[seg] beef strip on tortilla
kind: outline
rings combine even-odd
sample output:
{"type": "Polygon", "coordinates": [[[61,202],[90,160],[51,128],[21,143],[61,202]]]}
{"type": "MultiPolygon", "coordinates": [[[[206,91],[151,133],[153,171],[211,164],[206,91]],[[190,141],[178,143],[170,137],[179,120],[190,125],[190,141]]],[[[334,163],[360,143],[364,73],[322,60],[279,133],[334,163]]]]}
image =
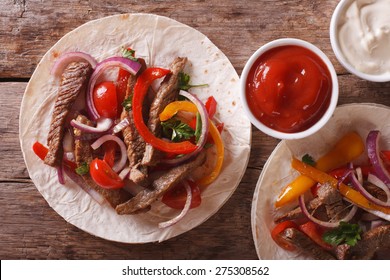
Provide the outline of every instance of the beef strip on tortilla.
{"type": "Polygon", "coordinates": [[[380,258],[379,254],[384,254],[387,258],[390,254],[390,225],[384,225],[372,229],[364,233],[361,240],[359,240],[355,246],[343,245],[338,246],[337,250],[339,259],[348,259],[367,260],[376,258],[380,258]]]}
{"type": "Polygon", "coordinates": [[[155,201],[160,197],[169,189],[174,186],[187,177],[191,174],[191,172],[201,165],[206,161],[206,152],[202,151],[195,159],[186,163],[173,168],[168,171],[163,175],[157,179],[152,183],[151,189],[145,189],[136,195],[136,196],[125,203],[121,204],[116,207],[117,214],[133,214],[140,210],[148,207],[155,201]]]}
{"type": "MultiPolygon", "coordinates": [[[[97,185],[92,178],[88,175],[83,175],[82,177],[86,183],[105,198],[113,208],[129,199],[131,195],[123,189],[116,189],[112,190],[103,188],[97,185]]],[[[88,140],[82,140],[83,133],[80,129],[74,128],[75,142],[75,156],[77,167],[79,167],[86,163],[89,165],[93,159],[93,154],[92,149],[88,140]]],[[[91,126],[92,122],[82,115],[78,115],[76,119],[78,122],[91,126]]]]}
{"type": "Polygon", "coordinates": [[[60,84],[52,116],[47,142],[49,151],[44,160],[45,164],[55,167],[60,165],[63,155],[62,142],[64,135],[64,124],[75,100],[85,86],[89,76],[92,71],[92,68],[90,64],[86,62],[71,62],[65,69],[62,75],[60,84]]]}
{"type": "Polygon", "coordinates": [[[300,250],[303,254],[308,255],[313,258],[317,260],[334,260],[335,258],[334,256],[315,243],[305,234],[298,230],[294,228],[288,228],[281,232],[279,236],[300,250]]]}
{"type": "MultiPolygon", "coordinates": [[[[145,152],[145,143],[144,139],[140,136],[135,126],[134,121],[131,105],[127,107],[124,107],[121,116],[121,120],[127,119],[129,123],[122,131],[124,141],[127,147],[127,154],[129,161],[129,166],[131,170],[130,175],[130,180],[139,185],[145,187],[148,185],[148,167],[141,164],[141,162],[145,152]]],[[[139,58],[138,60],[142,65],[142,67],[136,76],[130,74],[128,81],[125,99],[132,98],[134,88],[137,78],[140,73],[146,69],[146,65],[144,60],[139,58]]],[[[143,108],[147,108],[150,106],[143,106],[143,108]]]]}
{"type": "MultiPolygon", "coordinates": [[[[170,67],[171,73],[162,83],[156,94],[156,95],[151,105],[149,114],[148,127],[151,132],[158,137],[162,136],[161,135],[161,125],[159,115],[168,104],[177,99],[179,91],[179,73],[183,71],[184,68],[187,61],[186,57],[182,58],[178,56],[172,63],[170,67]]],[[[161,156],[161,152],[154,148],[150,144],[146,144],[144,158],[143,156],[142,165],[153,166],[157,164],[161,156]]]]}
{"type": "MultiPolygon", "coordinates": [[[[339,220],[343,218],[348,210],[348,205],[343,202],[342,197],[338,191],[328,184],[322,184],[317,191],[318,196],[308,201],[306,206],[309,212],[317,218],[321,220],[339,220]]],[[[279,216],[274,219],[275,223],[279,223],[288,220],[292,220],[304,218],[305,216],[302,212],[301,208],[298,206],[292,210],[279,216]]]]}

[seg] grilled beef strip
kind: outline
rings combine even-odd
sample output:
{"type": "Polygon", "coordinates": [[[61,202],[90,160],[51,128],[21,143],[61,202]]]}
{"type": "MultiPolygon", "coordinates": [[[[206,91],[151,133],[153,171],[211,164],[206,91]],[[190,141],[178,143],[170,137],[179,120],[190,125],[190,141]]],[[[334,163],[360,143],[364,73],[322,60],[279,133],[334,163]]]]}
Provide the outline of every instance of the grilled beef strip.
{"type": "MultiPolygon", "coordinates": [[[[89,175],[83,175],[82,177],[86,183],[105,198],[113,208],[122,203],[128,200],[131,196],[129,193],[122,189],[116,189],[112,190],[103,188],[97,185],[89,175]]],[[[93,159],[93,154],[92,149],[88,140],[81,140],[83,133],[80,129],[74,128],[75,142],[75,156],[77,167],[79,167],[85,163],[90,164],[93,159]]],[[[77,115],[79,116],[75,119],[83,124],[92,125],[92,122],[82,115],[77,115]]]]}
{"type": "MultiPolygon", "coordinates": [[[[302,212],[301,208],[298,206],[290,211],[275,218],[274,221],[276,223],[280,223],[287,220],[294,220],[304,218],[305,216],[302,212]]],[[[321,205],[322,207],[322,201],[317,197],[308,202],[306,206],[308,210],[308,211],[315,214],[316,210],[320,208],[321,205]]]]}
{"type": "Polygon", "coordinates": [[[71,62],[65,69],[62,75],[57,97],[55,103],[51,121],[50,128],[47,140],[48,148],[48,152],[44,160],[45,164],[55,167],[61,164],[63,153],[62,142],[64,135],[64,124],[74,102],[85,86],[92,69],[89,63],[85,62],[71,62]]]}
{"type": "Polygon", "coordinates": [[[362,239],[358,241],[356,245],[354,246],[347,247],[344,253],[338,256],[342,259],[350,259],[367,260],[376,258],[379,254],[383,254],[388,257],[390,253],[390,225],[383,225],[370,230],[366,232],[362,235],[362,239]]]}
{"type": "Polygon", "coordinates": [[[369,184],[365,186],[365,188],[371,195],[380,200],[385,201],[386,201],[387,197],[386,193],[380,188],[374,185],[370,184],[369,184]]]}
{"type": "MultiPolygon", "coordinates": [[[[321,220],[340,219],[344,216],[345,212],[347,206],[343,202],[342,197],[337,190],[328,184],[322,184],[318,189],[318,196],[309,201],[306,206],[309,212],[316,217],[321,220]]],[[[304,214],[302,212],[299,206],[292,210],[274,219],[275,223],[279,223],[288,220],[293,220],[297,219],[304,218],[304,214]]]]}
{"type": "Polygon", "coordinates": [[[279,236],[286,241],[290,243],[300,250],[304,254],[317,260],[334,260],[335,258],[334,256],[315,243],[306,235],[300,231],[294,228],[288,228],[281,232],[279,236]]]}
{"type": "MultiPolygon", "coordinates": [[[[161,126],[159,118],[160,114],[167,105],[176,99],[177,99],[179,91],[178,85],[179,77],[179,73],[183,71],[188,58],[183,58],[177,57],[172,63],[170,67],[171,73],[162,83],[151,105],[149,114],[148,127],[151,132],[158,137],[162,136],[161,135],[161,126]]],[[[144,156],[142,161],[142,165],[153,166],[157,164],[161,156],[161,152],[153,148],[150,144],[146,144],[144,156]]]]}
{"type": "MultiPolygon", "coordinates": [[[[123,108],[121,116],[121,120],[128,118],[129,125],[123,129],[122,133],[123,135],[124,141],[127,147],[127,154],[129,161],[129,166],[131,170],[130,175],[130,180],[139,185],[146,187],[148,184],[148,167],[141,164],[142,159],[145,152],[145,143],[144,139],[140,136],[135,126],[133,117],[132,108],[123,108]]],[[[125,99],[132,98],[134,88],[138,75],[147,68],[144,59],[139,59],[139,61],[142,65],[142,67],[135,77],[134,75],[129,76],[126,92],[125,99]]]]}
{"type": "Polygon", "coordinates": [[[202,151],[196,158],[191,161],[171,169],[152,183],[152,188],[145,189],[136,195],[136,196],[125,203],[121,204],[116,207],[117,214],[132,214],[136,213],[140,210],[144,209],[148,207],[155,201],[160,197],[169,189],[177,184],[184,179],[195,169],[201,165],[206,161],[206,152],[202,151]]]}
{"type": "Polygon", "coordinates": [[[323,203],[325,206],[326,212],[328,219],[333,220],[337,220],[335,221],[342,219],[345,215],[346,210],[347,208],[343,201],[342,197],[338,190],[334,188],[330,185],[330,184],[326,183],[320,186],[317,191],[318,197],[323,203]]]}

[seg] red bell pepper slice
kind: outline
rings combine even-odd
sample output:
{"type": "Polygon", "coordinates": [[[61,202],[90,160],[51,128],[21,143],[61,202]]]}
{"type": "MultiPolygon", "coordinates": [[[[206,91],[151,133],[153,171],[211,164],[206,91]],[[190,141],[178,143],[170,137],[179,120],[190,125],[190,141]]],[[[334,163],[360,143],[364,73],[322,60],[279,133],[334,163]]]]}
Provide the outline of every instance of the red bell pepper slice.
{"type": "MultiPolygon", "coordinates": [[[[168,206],[174,209],[183,209],[185,205],[187,197],[187,193],[183,185],[184,184],[179,184],[171,188],[166,192],[164,194],[161,201],[168,206]]],[[[194,182],[189,180],[187,181],[191,188],[192,195],[192,199],[190,207],[190,209],[198,207],[201,203],[200,187],[194,182]]]]}
{"type": "Polygon", "coordinates": [[[153,81],[162,77],[170,73],[170,70],[161,68],[148,68],[139,76],[135,85],[132,103],[133,111],[133,116],[135,125],[139,133],[144,140],[155,148],[162,151],[167,152],[172,152],[178,154],[185,154],[193,152],[196,148],[196,145],[188,141],[176,143],[167,142],[153,135],[145,124],[143,119],[142,110],[142,106],[149,87],[153,81]]]}
{"type": "Polygon", "coordinates": [[[210,96],[207,100],[205,104],[205,107],[208,113],[210,119],[212,119],[216,113],[217,103],[214,97],[212,96],[210,96]]]}
{"type": "MultiPolygon", "coordinates": [[[[32,147],[35,154],[42,160],[44,160],[48,152],[48,148],[46,147],[42,144],[40,142],[36,141],[33,145],[33,147],[32,147]]],[[[64,164],[66,164],[70,169],[75,170],[77,167],[76,163],[71,161],[67,159],[63,159],[64,164]]]]}
{"type": "Polygon", "coordinates": [[[311,240],[321,247],[326,250],[332,250],[333,248],[332,244],[326,243],[322,238],[323,233],[324,235],[325,230],[321,228],[313,222],[309,221],[305,223],[298,226],[299,230],[300,230],[308,236],[309,236],[311,240]]]}
{"type": "Polygon", "coordinates": [[[290,228],[294,228],[298,229],[298,225],[292,221],[287,220],[289,221],[285,221],[278,224],[272,229],[271,234],[272,239],[274,240],[277,245],[284,249],[289,251],[293,251],[297,249],[296,248],[292,243],[290,243],[281,237],[280,235],[285,229],[290,228]]]}

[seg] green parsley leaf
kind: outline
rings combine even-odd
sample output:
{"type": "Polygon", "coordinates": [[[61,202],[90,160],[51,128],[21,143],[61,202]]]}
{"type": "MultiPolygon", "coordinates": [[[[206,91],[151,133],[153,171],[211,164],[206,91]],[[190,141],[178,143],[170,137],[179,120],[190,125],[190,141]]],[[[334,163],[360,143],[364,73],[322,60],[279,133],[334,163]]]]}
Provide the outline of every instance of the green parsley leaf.
{"type": "Polygon", "coordinates": [[[122,102],[122,105],[126,111],[130,111],[132,107],[132,99],[133,95],[132,94],[122,102]]]}
{"type": "Polygon", "coordinates": [[[129,59],[133,61],[138,61],[138,58],[135,57],[135,51],[129,48],[126,48],[122,47],[122,56],[129,59]]]}
{"type": "Polygon", "coordinates": [[[317,165],[316,164],[315,160],[308,154],[305,154],[302,158],[302,162],[304,162],[306,164],[313,166],[317,165]]]}
{"type": "Polygon", "coordinates": [[[80,165],[80,166],[75,169],[75,172],[79,175],[85,175],[89,173],[89,167],[88,163],[84,162],[80,165]]]}
{"type": "Polygon", "coordinates": [[[189,139],[194,136],[194,130],[188,125],[175,118],[173,118],[161,123],[163,130],[163,132],[164,136],[170,138],[173,142],[177,142],[189,139]]]}
{"type": "Polygon", "coordinates": [[[178,80],[179,85],[179,89],[187,91],[188,90],[193,87],[197,87],[208,86],[208,84],[192,85],[190,83],[190,75],[187,74],[183,72],[180,72],[178,78],[179,76],[179,82],[178,80]]]}
{"type": "Polygon", "coordinates": [[[339,226],[336,228],[332,230],[325,233],[322,237],[324,241],[332,245],[338,245],[342,243],[345,243],[351,246],[353,246],[361,239],[361,235],[362,230],[358,224],[350,224],[346,222],[341,221],[339,226]]]}

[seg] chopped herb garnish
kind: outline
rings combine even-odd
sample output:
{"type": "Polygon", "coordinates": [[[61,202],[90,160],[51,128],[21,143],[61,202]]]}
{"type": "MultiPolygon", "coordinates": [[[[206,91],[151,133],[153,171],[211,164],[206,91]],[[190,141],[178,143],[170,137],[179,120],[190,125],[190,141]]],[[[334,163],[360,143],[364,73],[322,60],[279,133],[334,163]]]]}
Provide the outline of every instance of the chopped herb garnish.
{"type": "Polygon", "coordinates": [[[315,166],[316,164],[315,160],[308,154],[305,154],[302,158],[302,162],[311,166],[315,166]]]}
{"type": "Polygon", "coordinates": [[[341,221],[338,227],[330,231],[325,233],[322,237],[324,241],[332,245],[338,245],[342,243],[345,243],[351,246],[354,246],[361,238],[360,234],[362,230],[358,224],[350,224],[346,222],[341,221]]]}
{"type": "Polygon", "coordinates": [[[138,58],[135,57],[135,51],[129,48],[126,48],[122,47],[122,56],[129,59],[134,61],[138,61],[138,58]]]}
{"type": "Polygon", "coordinates": [[[167,121],[163,122],[161,122],[164,136],[171,139],[172,141],[177,142],[189,139],[194,136],[195,133],[193,129],[188,125],[175,118],[172,118],[167,121]]]}
{"type": "Polygon", "coordinates": [[[122,105],[126,111],[130,111],[132,107],[132,96],[133,98],[132,94],[122,102],[122,105]]]}
{"type": "Polygon", "coordinates": [[[197,87],[208,86],[208,84],[192,85],[190,83],[190,75],[187,74],[183,72],[180,72],[179,75],[179,88],[186,91],[190,89],[190,88],[197,87]]]}
{"type": "Polygon", "coordinates": [[[85,175],[89,173],[89,167],[88,163],[84,162],[80,165],[80,166],[75,169],[75,172],[79,175],[85,175]]]}

